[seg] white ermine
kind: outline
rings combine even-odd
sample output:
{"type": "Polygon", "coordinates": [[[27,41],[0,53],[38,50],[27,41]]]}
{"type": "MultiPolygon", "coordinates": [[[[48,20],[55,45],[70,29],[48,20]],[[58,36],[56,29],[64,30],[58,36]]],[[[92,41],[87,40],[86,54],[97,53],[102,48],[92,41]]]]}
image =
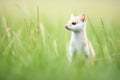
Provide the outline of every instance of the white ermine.
{"type": "Polygon", "coordinates": [[[86,15],[85,14],[81,14],[78,16],[73,17],[75,16],[72,14],[69,21],[68,22],[65,27],[66,29],[72,31],[71,38],[69,46],[68,59],[70,63],[72,60],[73,55],[75,52],[79,52],[79,51],[84,53],[87,59],[88,59],[92,58],[90,57],[95,58],[95,54],[93,49],[91,45],[88,41],[86,33],[86,15]]]}

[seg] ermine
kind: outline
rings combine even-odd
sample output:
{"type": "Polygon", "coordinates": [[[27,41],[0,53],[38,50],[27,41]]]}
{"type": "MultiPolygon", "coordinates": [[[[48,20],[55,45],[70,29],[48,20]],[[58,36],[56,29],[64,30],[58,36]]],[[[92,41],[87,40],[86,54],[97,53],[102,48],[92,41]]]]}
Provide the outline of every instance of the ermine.
{"type": "Polygon", "coordinates": [[[65,27],[67,30],[72,31],[71,38],[69,46],[68,58],[69,62],[71,62],[73,57],[73,54],[76,52],[80,52],[84,53],[87,59],[88,59],[92,58],[90,57],[95,58],[95,54],[93,49],[91,45],[88,41],[86,31],[86,15],[84,14],[80,14],[79,16],[75,16],[72,14],[69,21],[68,22],[65,27]]]}

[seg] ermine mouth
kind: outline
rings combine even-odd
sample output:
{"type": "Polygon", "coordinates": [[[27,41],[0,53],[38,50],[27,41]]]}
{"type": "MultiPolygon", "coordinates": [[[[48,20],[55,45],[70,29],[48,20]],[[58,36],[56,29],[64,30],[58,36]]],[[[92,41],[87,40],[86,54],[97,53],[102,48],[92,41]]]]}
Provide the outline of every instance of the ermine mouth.
{"type": "Polygon", "coordinates": [[[66,26],[64,27],[68,30],[71,30],[66,26]]]}

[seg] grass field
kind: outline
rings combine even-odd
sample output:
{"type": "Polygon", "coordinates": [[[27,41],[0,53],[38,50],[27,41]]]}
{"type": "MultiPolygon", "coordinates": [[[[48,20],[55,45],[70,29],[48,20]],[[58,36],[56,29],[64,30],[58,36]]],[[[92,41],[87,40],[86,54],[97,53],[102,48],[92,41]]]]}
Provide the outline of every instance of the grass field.
{"type": "Polygon", "coordinates": [[[119,80],[120,78],[120,21],[120,11],[119,0],[102,0],[98,1],[92,0],[93,1],[87,0],[60,0],[61,1],[53,0],[50,1],[46,0],[9,0],[11,1],[5,0],[0,0],[0,80],[119,80]],[[96,54],[96,63],[87,65],[83,56],[75,56],[73,63],[69,64],[67,58],[67,46],[69,42],[70,36],[70,32],[64,29],[65,25],[69,19],[71,13],[75,13],[73,14],[78,15],[82,12],[86,13],[87,17],[87,33],[89,41],[91,42],[95,50],[96,54]]]}

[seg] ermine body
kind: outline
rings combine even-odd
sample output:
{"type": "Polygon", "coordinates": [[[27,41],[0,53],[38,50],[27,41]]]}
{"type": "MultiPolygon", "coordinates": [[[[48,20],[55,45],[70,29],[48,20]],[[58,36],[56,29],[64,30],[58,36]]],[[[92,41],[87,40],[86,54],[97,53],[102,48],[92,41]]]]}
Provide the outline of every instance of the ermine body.
{"type": "Polygon", "coordinates": [[[91,45],[88,41],[86,33],[86,18],[85,14],[80,14],[80,15],[76,17],[75,18],[72,14],[70,20],[66,26],[65,27],[66,29],[72,31],[71,38],[69,46],[69,50],[68,55],[69,62],[73,61],[72,60],[73,54],[76,52],[83,52],[85,54],[86,58],[90,58],[92,56],[94,58],[95,58],[95,54],[93,49],[91,45]]]}

